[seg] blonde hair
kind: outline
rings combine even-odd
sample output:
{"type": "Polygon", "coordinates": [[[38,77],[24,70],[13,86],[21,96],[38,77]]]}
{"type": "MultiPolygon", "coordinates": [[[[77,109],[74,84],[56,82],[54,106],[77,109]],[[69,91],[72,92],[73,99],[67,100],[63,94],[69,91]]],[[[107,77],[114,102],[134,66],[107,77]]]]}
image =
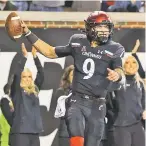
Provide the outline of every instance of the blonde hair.
{"type": "Polygon", "coordinates": [[[131,55],[128,55],[123,61],[123,69],[125,64],[125,63],[128,58],[130,57],[134,58],[139,69],[139,65],[135,57],[131,55]]]}
{"type": "MultiPolygon", "coordinates": [[[[33,80],[32,78],[32,80],[30,86],[26,85],[25,82],[24,83],[21,79],[20,85],[28,94],[35,93],[33,94],[38,95],[39,90],[38,89],[33,80]]],[[[27,69],[24,69],[22,73],[23,73],[24,72],[29,72],[31,75],[32,77],[32,71],[31,73],[30,69],[26,68],[27,69]]],[[[22,76],[22,75],[21,73],[21,78],[22,76]]]]}
{"type": "MultiPolygon", "coordinates": [[[[143,80],[140,76],[138,72],[139,71],[137,71],[134,78],[135,78],[135,82],[137,83],[138,88],[140,88],[140,83],[142,83],[145,88],[145,84],[143,80]]],[[[138,67],[139,69],[139,65],[135,57],[131,55],[127,56],[127,57],[123,63],[123,68],[124,70],[124,65],[126,61],[129,57],[133,57],[135,60],[138,67]]]]}
{"type": "Polygon", "coordinates": [[[145,89],[145,85],[143,80],[140,76],[138,72],[137,72],[135,76],[135,81],[137,84],[138,88],[140,88],[140,84],[141,82],[144,87],[145,89]]]}
{"type": "Polygon", "coordinates": [[[145,90],[146,88],[146,79],[143,79],[144,85],[145,90]]]}

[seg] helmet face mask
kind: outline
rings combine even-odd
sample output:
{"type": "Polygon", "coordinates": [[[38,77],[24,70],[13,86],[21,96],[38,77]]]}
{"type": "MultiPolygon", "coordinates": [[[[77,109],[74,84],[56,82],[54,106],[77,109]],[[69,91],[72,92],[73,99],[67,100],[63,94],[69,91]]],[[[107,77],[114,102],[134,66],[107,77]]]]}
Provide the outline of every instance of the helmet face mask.
{"type": "Polygon", "coordinates": [[[113,24],[110,18],[105,12],[100,11],[96,11],[92,13],[91,13],[87,19],[86,21],[85,19],[85,25],[87,38],[88,38],[90,42],[92,41],[96,41],[97,43],[97,44],[101,45],[107,43],[109,39],[110,39],[113,32],[113,24]]]}
{"type": "Polygon", "coordinates": [[[93,37],[93,41],[98,41],[99,43],[103,43],[103,44],[107,42],[110,35],[110,30],[108,26],[108,25],[103,24],[99,24],[94,27],[92,28],[91,29],[93,37]]]}

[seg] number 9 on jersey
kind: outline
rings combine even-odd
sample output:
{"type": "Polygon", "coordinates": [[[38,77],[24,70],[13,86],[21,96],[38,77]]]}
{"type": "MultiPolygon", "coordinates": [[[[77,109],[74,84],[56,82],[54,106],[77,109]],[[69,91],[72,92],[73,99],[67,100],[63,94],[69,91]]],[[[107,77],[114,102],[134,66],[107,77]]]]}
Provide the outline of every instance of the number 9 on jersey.
{"type": "Polygon", "coordinates": [[[93,60],[94,59],[88,58],[84,61],[83,66],[83,70],[85,74],[88,74],[82,78],[84,79],[88,79],[92,77],[95,71],[95,64],[93,60]],[[89,65],[89,69],[88,67],[89,65]]]}

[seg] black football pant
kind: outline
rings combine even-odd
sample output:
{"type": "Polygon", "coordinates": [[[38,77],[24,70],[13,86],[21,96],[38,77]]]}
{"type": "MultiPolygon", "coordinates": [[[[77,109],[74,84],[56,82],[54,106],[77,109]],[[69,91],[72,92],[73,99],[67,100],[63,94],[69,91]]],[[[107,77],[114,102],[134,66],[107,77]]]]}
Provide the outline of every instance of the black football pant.
{"type": "Polygon", "coordinates": [[[114,140],[113,131],[111,130],[112,131],[108,131],[107,134],[107,146],[114,146],[114,140]]]}
{"type": "Polygon", "coordinates": [[[9,142],[10,146],[40,146],[39,134],[10,134],[9,138],[9,142]]]}
{"type": "Polygon", "coordinates": [[[106,122],[105,120],[105,122],[104,131],[102,139],[100,143],[100,146],[108,146],[108,141],[107,136],[108,132],[107,134],[108,131],[108,128],[106,122]]]}
{"type": "Polygon", "coordinates": [[[69,141],[70,141],[68,132],[66,122],[64,117],[62,117],[60,121],[60,125],[58,130],[59,140],[59,146],[69,146],[69,141]]]}
{"type": "Polygon", "coordinates": [[[113,136],[114,140],[113,138],[114,142],[113,141],[114,145],[115,146],[145,146],[145,136],[144,129],[141,123],[141,122],[138,123],[130,126],[124,127],[114,127],[113,136]]]}
{"type": "Polygon", "coordinates": [[[103,99],[95,99],[89,100],[91,99],[86,99],[87,96],[80,94],[73,94],[71,98],[69,100],[69,107],[67,108],[66,115],[66,121],[69,134],[70,138],[74,137],[79,136],[84,138],[84,146],[99,146],[100,144],[101,139],[103,135],[104,127],[104,118],[106,113],[106,109],[105,100],[103,99]]]}
{"type": "Polygon", "coordinates": [[[101,140],[100,146],[108,146],[107,140],[101,140]]]}

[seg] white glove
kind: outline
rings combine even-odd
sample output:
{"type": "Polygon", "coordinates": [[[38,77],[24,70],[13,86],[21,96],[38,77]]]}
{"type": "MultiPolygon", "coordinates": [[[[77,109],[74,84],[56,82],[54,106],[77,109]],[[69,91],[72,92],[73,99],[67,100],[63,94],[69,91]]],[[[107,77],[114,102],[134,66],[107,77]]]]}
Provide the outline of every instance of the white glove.
{"type": "Polygon", "coordinates": [[[66,99],[70,97],[72,94],[71,92],[68,96],[64,95],[59,97],[57,101],[57,104],[54,116],[55,118],[59,118],[65,116],[66,110],[65,103],[66,99]]]}

